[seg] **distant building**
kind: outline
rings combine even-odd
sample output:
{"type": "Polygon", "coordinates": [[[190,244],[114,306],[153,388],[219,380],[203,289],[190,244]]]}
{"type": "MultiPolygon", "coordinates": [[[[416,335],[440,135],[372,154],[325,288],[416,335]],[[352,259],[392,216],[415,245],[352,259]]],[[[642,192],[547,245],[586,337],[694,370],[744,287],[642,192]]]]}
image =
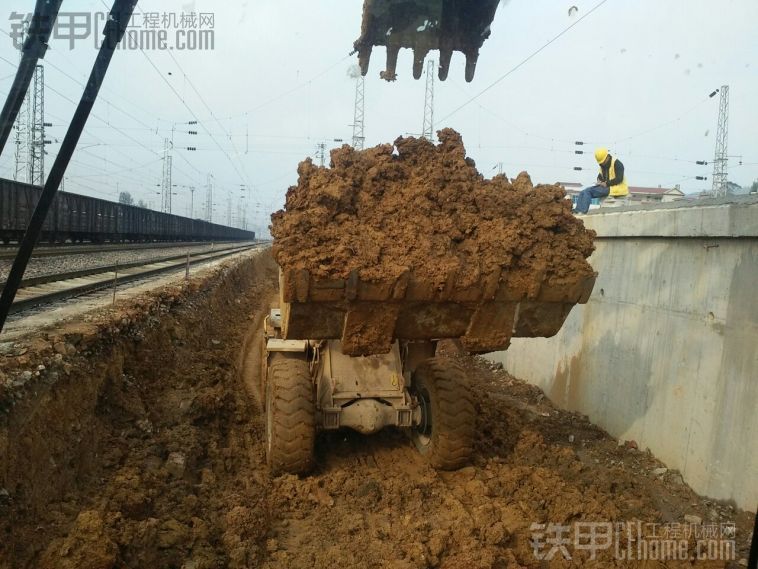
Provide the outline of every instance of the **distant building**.
{"type": "Polygon", "coordinates": [[[664,188],[660,187],[656,188],[630,187],[630,194],[633,202],[660,202],[665,203],[679,200],[684,198],[685,194],[677,186],[673,188],[664,188]]]}
{"type": "MultiPolygon", "coordinates": [[[[665,203],[684,199],[685,195],[680,189],[678,185],[673,188],[667,188],[659,187],[655,188],[645,187],[630,187],[629,202],[633,204],[646,203],[665,203]]],[[[584,188],[581,184],[575,183],[558,183],[565,188],[568,197],[570,197],[574,205],[576,205],[578,195],[584,188]]],[[[593,198],[591,207],[600,207],[600,200],[593,198]]]]}

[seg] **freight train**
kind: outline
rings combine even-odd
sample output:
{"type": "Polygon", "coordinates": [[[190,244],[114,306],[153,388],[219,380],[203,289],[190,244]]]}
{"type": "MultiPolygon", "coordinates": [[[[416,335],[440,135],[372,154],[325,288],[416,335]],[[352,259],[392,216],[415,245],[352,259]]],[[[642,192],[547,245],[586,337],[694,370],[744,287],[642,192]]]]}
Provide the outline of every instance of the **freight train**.
{"type": "MultiPolygon", "coordinates": [[[[203,221],[154,211],[147,209],[66,192],[59,192],[44,224],[41,241],[49,243],[77,243],[191,241],[254,241],[256,233],[203,221]]],[[[42,192],[40,187],[0,178],[0,238],[5,244],[21,240],[42,192]]]]}

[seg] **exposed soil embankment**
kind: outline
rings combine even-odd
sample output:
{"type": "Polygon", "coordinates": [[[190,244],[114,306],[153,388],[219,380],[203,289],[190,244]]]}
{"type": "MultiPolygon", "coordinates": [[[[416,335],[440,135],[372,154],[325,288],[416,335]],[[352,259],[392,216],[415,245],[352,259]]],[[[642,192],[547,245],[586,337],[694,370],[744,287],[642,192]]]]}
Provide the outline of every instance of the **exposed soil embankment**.
{"type": "Polygon", "coordinates": [[[274,257],[285,270],[306,270],[320,279],[344,279],[356,270],[361,280],[372,282],[393,281],[408,270],[417,278],[441,286],[454,274],[462,287],[474,285],[493,272],[507,274],[510,284],[537,279],[555,287],[593,274],[586,258],[592,253],[594,234],[570,213],[571,206],[562,187],[547,185],[533,186],[528,174],[522,173],[512,182],[503,174],[486,181],[467,156],[460,134],[448,128],[439,132],[439,146],[423,139],[407,138],[359,152],[347,146],[331,151],[331,168],[317,168],[309,159],[299,164],[299,182],[287,194],[286,209],[273,215],[274,257]]]}
{"type": "Polygon", "coordinates": [[[268,529],[265,500],[266,477],[251,400],[239,375],[239,357],[243,340],[273,293],[277,272],[267,252],[225,265],[183,287],[172,287],[88,316],[86,320],[37,336],[31,343],[17,342],[14,353],[1,357],[3,413],[0,434],[0,567],[67,569],[139,567],[252,567],[264,557],[260,546],[268,529]]]}
{"type": "MultiPolygon", "coordinates": [[[[752,515],[695,496],[678,476],[631,442],[620,445],[581,416],[556,410],[540,391],[514,379],[478,358],[456,355],[469,374],[478,411],[475,451],[471,466],[449,474],[432,470],[403,434],[391,430],[368,438],[344,431],[319,436],[316,469],[310,476],[270,478],[265,462],[265,443],[260,412],[251,394],[260,379],[259,324],[276,292],[277,272],[271,257],[261,256],[212,274],[184,289],[168,289],[50,334],[0,357],[6,387],[0,430],[0,569],[214,569],[413,568],[470,569],[602,567],[737,567],[722,561],[614,561],[614,548],[602,549],[592,561],[590,551],[566,545],[571,562],[558,550],[548,564],[534,556],[532,524],[649,523],[660,534],[664,523],[684,525],[687,519],[717,525],[736,521],[736,560],[746,556],[752,515]],[[17,379],[31,366],[35,370],[27,380],[17,379]]],[[[621,552],[629,554],[627,541],[621,541],[621,552]]],[[[686,541],[694,552],[694,533],[686,541]]]]}

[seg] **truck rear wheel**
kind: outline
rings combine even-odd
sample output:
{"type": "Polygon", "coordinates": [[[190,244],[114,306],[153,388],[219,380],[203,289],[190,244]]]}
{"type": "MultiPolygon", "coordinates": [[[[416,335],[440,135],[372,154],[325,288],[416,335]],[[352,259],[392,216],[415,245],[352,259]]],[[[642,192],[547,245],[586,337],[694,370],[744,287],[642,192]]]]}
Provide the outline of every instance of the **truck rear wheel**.
{"type": "Polygon", "coordinates": [[[303,357],[289,354],[275,353],[270,356],[271,362],[268,368],[265,395],[267,462],[273,474],[303,474],[312,469],[315,438],[315,414],[314,389],[307,360],[303,357]]]}
{"type": "Polygon", "coordinates": [[[473,451],[476,411],[463,369],[452,358],[436,357],[427,360],[418,367],[414,373],[412,392],[416,397],[421,408],[421,423],[412,430],[412,439],[420,452],[434,468],[442,470],[454,470],[467,464],[473,451]]]}

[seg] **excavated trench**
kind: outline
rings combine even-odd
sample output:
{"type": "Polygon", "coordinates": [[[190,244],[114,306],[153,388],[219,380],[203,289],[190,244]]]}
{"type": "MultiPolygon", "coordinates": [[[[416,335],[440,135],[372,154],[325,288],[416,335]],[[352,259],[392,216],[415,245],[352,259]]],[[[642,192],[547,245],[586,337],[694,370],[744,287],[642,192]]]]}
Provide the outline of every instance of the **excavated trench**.
{"type": "MultiPolygon", "coordinates": [[[[321,435],[317,447],[317,467],[312,476],[271,478],[266,470],[261,416],[254,395],[260,372],[260,347],[255,333],[277,288],[277,268],[267,253],[232,263],[186,286],[165,290],[43,335],[1,358],[0,401],[0,567],[55,569],[158,568],[311,568],[315,567],[472,568],[610,566],[614,551],[600,550],[597,561],[570,545],[573,562],[559,555],[547,565],[533,555],[531,524],[622,521],[681,522],[684,515],[737,524],[737,560],[745,556],[751,516],[695,496],[674,472],[651,474],[662,465],[632,444],[620,445],[580,416],[555,410],[539,391],[518,381],[480,359],[455,354],[473,377],[478,413],[476,450],[472,465],[457,472],[439,473],[428,467],[401,433],[390,431],[368,438],[347,431],[321,435]]],[[[692,567],[690,560],[643,566],[692,567]]],[[[725,567],[724,561],[696,562],[697,567],[725,567]]],[[[639,561],[617,563],[619,567],[640,567],[639,561]]]]}

